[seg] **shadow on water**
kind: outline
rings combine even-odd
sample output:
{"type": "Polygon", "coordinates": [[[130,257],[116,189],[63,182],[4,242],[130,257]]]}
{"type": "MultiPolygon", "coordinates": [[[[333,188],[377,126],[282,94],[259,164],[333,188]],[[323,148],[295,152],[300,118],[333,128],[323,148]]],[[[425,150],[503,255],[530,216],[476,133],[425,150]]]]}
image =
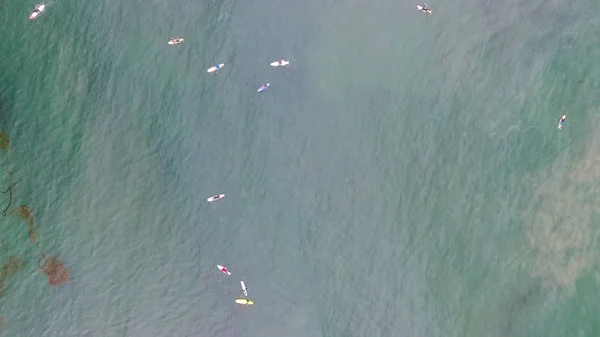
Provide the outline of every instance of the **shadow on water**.
{"type": "Polygon", "coordinates": [[[538,282],[524,289],[520,292],[517,292],[514,297],[507,299],[507,302],[503,306],[503,311],[506,312],[504,321],[499,330],[500,336],[511,336],[515,326],[519,319],[526,316],[524,311],[531,308],[539,307],[540,302],[544,301],[543,290],[540,283],[538,282]]]}
{"type": "Polygon", "coordinates": [[[504,282],[498,283],[494,281],[505,276],[512,277],[507,275],[496,274],[490,276],[481,286],[470,289],[468,294],[469,300],[468,309],[462,314],[458,313],[459,320],[464,319],[464,330],[460,333],[465,336],[507,337],[523,335],[523,329],[527,327],[528,323],[542,311],[546,310],[548,290],[544,287],[543,280],[538,278],[528,280],[520,279],[513,279],[508,283],[504,282]]]}

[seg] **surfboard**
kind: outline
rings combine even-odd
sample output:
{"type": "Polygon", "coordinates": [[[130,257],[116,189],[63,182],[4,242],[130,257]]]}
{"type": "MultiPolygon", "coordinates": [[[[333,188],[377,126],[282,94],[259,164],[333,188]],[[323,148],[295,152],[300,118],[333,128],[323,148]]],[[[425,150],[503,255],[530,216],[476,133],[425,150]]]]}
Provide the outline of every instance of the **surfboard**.
{"type": "Polygon", "coordinates": [[[225,267],[221,265],[217,265],[217,268],[223,273],[228,274],[226,275],[231,275],[231,274],[225,267]],[[225,271],[222,270],[225,269],[225,271]]]}
{"type": "Polygon", "coordinates": [[[254,303],[255,302],[246,299],[240,298],[239,298],[234,301],[238,304],[247,305],[253,305],[254,303]]]}
{"type": "Polygon", "coordinates": [[[243,294],[247,297],[248,295],[247,289],[245,285],[244,281],[240,281],[241,286],[243,294]]]}
{"type": "Polygon", "coordinates": [[[567,118],[566,115],[563,115],[559,121],[558,128],[560,130],[562,129],[563,125],[567,118]]]}
{"type": "Polygon", "coordinates": [[[182,38],[175,38],[171,40],[167,43],[170,45],[175,45],[180,43],[184,41],[184,39],[182,38]]]}
{"type": "Polygon", "coordinates": [[[39,16],[45,9],[45,5],[44,4],[40,4],[42,5],[37,6],[35,10],[30,14],[29,19],[32,20],[33,20],[39,16]]]}
{"type": "Polygon", "coordinates": [[[208,202],[213,202],[221,199],[224,198],[225,194],[217,194],[219,195],[215,195],[208,198],[207,199],[208,202]]]}
{"type": "Polygon", "coordinates": [[[272,63],[269,64],[274,67],[286,66],[286,65],[290,64],[290,62],[282,59],[282,60],[272,62],[272,63]]]}
{"type": "Polygon", "coordinates": [[[215,72],[217,70],[221,69],[224,65],[224,63],[220,63],[222,64],[218,64],[218,67],[216,66],[211,67],[207,69],[207,72],[212,73],[210,72],[215,72]]]}
{"type": "Polygon", "coordinates": [[[416,6],[418,10],[423,12],[427,14],[432,14],[432,10],[421,5],[418,5],[416,6]]]}
{"type": "Polygon", "coordinates": [[[267,82],[257,89],[257,92],[260,93],[267,89],[270,85],[270,82],[267,82]]]}

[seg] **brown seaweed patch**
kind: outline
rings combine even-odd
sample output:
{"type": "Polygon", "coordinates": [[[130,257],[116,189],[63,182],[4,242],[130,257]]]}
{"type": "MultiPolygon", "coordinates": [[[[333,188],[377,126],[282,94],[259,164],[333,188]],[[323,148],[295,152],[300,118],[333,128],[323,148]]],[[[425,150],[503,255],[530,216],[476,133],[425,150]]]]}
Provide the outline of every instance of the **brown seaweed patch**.
{"type": "Polygon", "coordinates": [[[6,280],[14,274],[20,269],[22,268],[23,264],[22,260],[13,256],[9,256],[7,263],[3,265],[0,274],[0,296],[3,296],[6,288],[5,284],[6,280]]]}
{"type": "Polygon", "coordinates": [[[0,149],[8,149],[10,145],[10,141],[9,141],[7,133],[2,129],[0,127],[0,149]]]}
{"type": "Polygon", "coordinates": [[[7,278],[11,276],[19,270],[23,266],[23,262],[20,259],[13,256],[9,256],[8,258],[8,262],[3,266],[1,272],[0,277],[5,278],[7,278]]]}
{"type": "Polygon", "coordinates": [[[31,222],[33,222],[33,217],[32,212],[28,209],[26,205],[21,205],[19,208],[19,212],[20,216],[24,219],[26,219],[31,222]]]}
{"type": "Polygon", "coordinates": [[[48,281],[51,286],[55,286],[68,281],[68,272],[61,261],[57,257],[51,256],[45,256],[43,259],[42,264],[40,268],[43,273],[48,276],[48,281]]]}
{"type": "Polygon", "coordinates": [[[27,222],[28,231],[31,242],[36,243],[37,241],[37,232],[35,228],[33,215],[26,205],[21,205],[16,210],[14,209],[9,210],[8,214],[13,215],[17,215],[27,222]]]}

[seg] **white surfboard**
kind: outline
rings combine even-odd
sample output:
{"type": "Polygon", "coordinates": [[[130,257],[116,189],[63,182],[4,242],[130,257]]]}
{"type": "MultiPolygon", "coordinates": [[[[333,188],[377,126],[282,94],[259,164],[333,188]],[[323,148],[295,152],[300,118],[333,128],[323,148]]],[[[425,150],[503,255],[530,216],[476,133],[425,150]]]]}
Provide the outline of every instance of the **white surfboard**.
{"type": "Polygon", "coordinates": [[[563,126],[563,124],[566,120],[567,119],[566,115],[563,115],[561,119],[559,120],[558,129],[561,130],[563,126]]]}
{"type": "Polygon", "coordinates": [[[268,83],[265,83],[258,88],[257,91],[259,93],[263,92],[265,90],[270,86],[270,82],[266,82],[268,83]]]}
{"type": "Polygon", "coordinates": [[[207,69],[207,72],[212,73],[210,72],[214,72],[220,69],[224,66],[224,63],[220,63],[222,64],[219,64],[215,66],[211,67],[207,69]]]}
{"type": "Polygon", "coordinates": [[[30,14],[29,19],[32,20],[33,20],[39,16],[45,9],[45,5],[44,4],[40,4],[42,5],[37,6],[35,10],[30,14]]]}
{"type": "Polygon", "coordinates": [[[276,67],[280,67],[285,66],[289,64],[290,64],[290,62],[282,59],[281,60],[270,63],[271,66],[276,67]]]}
{"type": "Polygon", "coordinates": [[[208,202],[213,202],[221,199],[224,198],[225,194],[217,194],[219,195],[215,195],[208,198],[207,199],[208,202]]]}
{"type": "Polygon", "coordinates": [[[421,5],[418,5],[416,6],[419,11],[422,11],[428,14],[431,14],[432,12],[432,10],[421,5]]]}
{"type": "Polygon", "coordinates": [[[245,285],[244,281],[240,281],[241,286],[243,294],[247,297],[248,295],[247,289],[245,285]]]}
{"type": "Polygon", "coordinates": [[[184,39],[182,38],[175,38],[171,40],[167,43],[170,45],[175,45],[180,43],[184,41],[184,39]]]}
{"type": "Polygon", "coordinates": [[[228,274],[226,275],[231,275],[231,274],[225,267],[221,265],[217,265],[217,268],[223,273],[228,274]]]}

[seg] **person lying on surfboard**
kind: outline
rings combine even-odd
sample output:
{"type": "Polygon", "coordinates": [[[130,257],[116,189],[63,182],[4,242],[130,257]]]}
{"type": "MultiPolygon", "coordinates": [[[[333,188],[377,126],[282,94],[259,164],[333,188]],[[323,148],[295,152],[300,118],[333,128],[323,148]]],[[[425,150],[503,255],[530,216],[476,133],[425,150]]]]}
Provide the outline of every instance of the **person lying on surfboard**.
{"type": "Polygon", "coordinates": [[[240,281],[241,286],[242,290],[242,292],[246,297],[248,296],[248,292],[246,287],[244,281],[240,281]]]}
{"type": "Polygon", "coordinates": [[[225,267],[221,265],[217,265],[217,268],[223,273],[228,275],[232,275],[231,274],[226,267],[225,267]]]}
{"type": "Polygon", "coordinates": [[[41,14],[45,9],[45,5],[44,4],[40,4],[38,5],[37,5],[32,13],[30,14],[29,19],[32,20],[33,20],[41,14]]]}
{"type": "Polygon", "coordinates": [[[558,126],[559,131],[561,128],[562,130],[563,125],[567,118],[566,115],[563,115],[560,120],[558,126]]]}
{"type": "Polygon", "coordinates": [[[432,9],[427,8],[427,4],[423,3],[425,4],[419,5],[417,5],[417,8],[418,10],[428,14],[432,14],[432,9]]]}

